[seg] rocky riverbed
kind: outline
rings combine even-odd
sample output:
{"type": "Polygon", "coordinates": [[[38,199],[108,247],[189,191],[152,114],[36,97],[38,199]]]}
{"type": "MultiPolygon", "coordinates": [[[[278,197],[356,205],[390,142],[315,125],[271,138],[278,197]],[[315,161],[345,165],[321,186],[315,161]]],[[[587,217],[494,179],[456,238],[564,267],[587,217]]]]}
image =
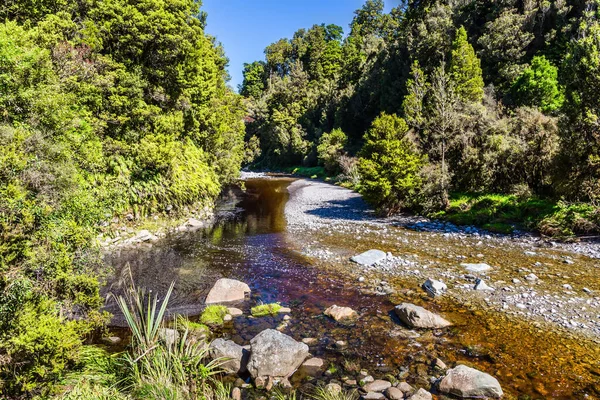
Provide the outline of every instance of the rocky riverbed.
{"type": "Polygon", "coordinates": [[[388,276],[402,277],[414,282],[413,287],[417,288],[430,278],[444,283],[448,288],[438,295],[452,298],[460,303],[477,303],[488,309],[536,321],[544,321],[565,329],[586,335],[594,340],[600,340],[600,262],[596,259],[600,253],[600,245],[591,243],[553,243],[528,234],[520,234],[512,236],[492,234],[473,227],[460,228],[449,224],[428,221],[414,217],[377,218],[357,193],[347,189],[312,180],[297,180],[289,186],[291,196],[285,209],[289,232],[302,240],[293,239],[302,254],[325,262],[336,263],[358,279],[369,279],[376,289],[383,294],[396,289],[382,287],[381,282],[388,276]],[[374,265],[361,265],[350,261],[350,256],[370,248],[385,250],[386,256],[374,265]]]}

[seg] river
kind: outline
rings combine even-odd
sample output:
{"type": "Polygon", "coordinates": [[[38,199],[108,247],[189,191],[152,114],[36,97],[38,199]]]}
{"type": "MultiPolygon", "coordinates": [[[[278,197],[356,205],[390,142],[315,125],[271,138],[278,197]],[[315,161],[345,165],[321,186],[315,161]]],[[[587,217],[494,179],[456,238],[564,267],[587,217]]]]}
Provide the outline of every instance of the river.
{"type": "MultiPolygon", "coordinates": [[[[117,293],[132,280],[158,294],[165,292],[172,281],[176,283],[169,309],[171,313],[183,313],[192,318],[202,312],[204,296],[219,277],[235,278],[248,283],[252,290],[251,299],[240,307],[248,316],[250,307],[258,303],[278,302],[292,309],[291,320],[283,322],[283,316],[262,318],[239,318],[217,334],[244,345],[261,330],[278,327],[297,340],[310,337],[318,339],[318,345],[311,348],[311,354],[325,359],[330,366],[328,376],[321,379],[341,381],[359,367],[368,370],[375,378],[405,380],[414,386],[430,389],[429,377],[441,375],[430,366],[437,357],[451,367],[458,363],[467,364],[489,373],[499,380],[508,398],[529,399],[547,399],[600,398],[600,348],[593,340],[552,330],[541,324],[481,307],[475,302],[458,302],[451,298],[429,299],[415,284],[415,279],[370,272],[367,282],[386,279],[394,290],[392,295],[378,295],[356,280],[357,271],[348,272],[348,262],[325,260],[307,256],[306,246],[328,245],[344,256],[373,245],[376,238],[361,238],[342,232],[320,237],[309,232],[299,233],[289,231],[284,211],[289,196],[288,187],[292,178],[246,180],[246,193],[223,212],[230,217],[223,218],[211,229],[169,236],[156,244],[118,250],[107,256],[107,260],[116,270],[103,291],[117,293]],[[394,306],[405,301],[420,304],[452,321],[455,325],[448,330],[411,332],[402,327],[392,311],[394,306]],[[341,325],[323,316],[323,310],[333,304],[352,307],[361,315],[353,326],[341,325]],[[335,346],[337,341],[347,341],[346,347],[335,346]]],[[[401,251],[418,253],[423,250],[405,243],[401,251]]],[[[305,384],[301,376],[291,380],[297,387],[305,384]]],[[[119,315],[109,302],[107,309],[119,315]]],[[[118,315],[113,324],[119,325],[118,315]]],[[[429,239],[437,240],[433,233],[429,239]]]]}

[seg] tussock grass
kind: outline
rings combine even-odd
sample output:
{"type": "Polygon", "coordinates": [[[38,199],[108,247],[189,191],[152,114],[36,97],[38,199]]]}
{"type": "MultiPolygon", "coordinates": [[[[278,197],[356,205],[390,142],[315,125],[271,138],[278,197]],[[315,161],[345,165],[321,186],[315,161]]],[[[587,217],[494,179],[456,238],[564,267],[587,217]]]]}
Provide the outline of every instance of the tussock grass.
{"type": "Polygon", "coordinates": [[[255,317],[273,316],[277,315],[282,307],[279,303],[273,303],[269,304],[260,304],[256,306],[251,308],[251,315],[255,317]]]}

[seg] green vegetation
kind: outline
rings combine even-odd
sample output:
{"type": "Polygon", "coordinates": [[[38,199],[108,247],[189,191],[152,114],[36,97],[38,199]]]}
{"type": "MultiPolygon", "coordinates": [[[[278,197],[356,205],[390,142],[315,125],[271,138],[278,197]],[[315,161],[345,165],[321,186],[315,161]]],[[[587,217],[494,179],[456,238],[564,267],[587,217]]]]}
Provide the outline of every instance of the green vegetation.
{"type": "Polygon", "coordinates": [[[450,205],[446,210],[430,214],[431,217],[446,220],[459,225],[477,225],[494,232],[505,233],[510,233],[517,229],[537,230],[548,236],[567,238],[576,234],[587,234],[600,231],[600,214],[597,208],[591,205],[582,203],[574,203],[570,204],[532,197],[520,198],[515,195],[481,195],[455,194],[450,199],[450,205]]]}
{"type": "Polygon", "coordinates": [[[109,233],[131,213],[136,221],[171,210],[171,216],[191,205],[211,205],[222,185],[235,178],[244,156],[242,98],[226,87],[226,60],[220,47],[204,33],[205,17],[194,0],[171,0],[132,2],[117,0],[101,2],[33,2],[16,0],[2,3],[0,31],[0,353],[0,392],[9,397],[28,397],[52,395],[53,388],[80,359],[84,336],[106,323],[108,316],[100,312],[99,280],[108,272],[93,244],[99,232],[109,233]]]}
{"type": "Polygon", "coordinates": [[[251,308],[251,315],[255,317],[276,316],[281,308],[281,306],[279,303],[273,303],[269,304],[260,304],[251,308]]]}
{"type": "MultiPolygon", "coordinates": [[[[401,209],[428,214],[455,215],[450,193],[474,193],[475,198],[494,193],[536,203],[540,197],[555,205],[562,200],[570,210],[589,203],[594,211],[600,203],[600,149],[597,120],[600,115],[600,24],[597,1],[543,3],[503,2],[453,2],[442,0],[404,2],[386,14],[383,0],[369,0],[356,12],[347,35],[341,35],[342,27],[318,25],[296,31],[291,38],[278,41],[265,48],[265,60],[246,65],[241,93],[246,96],[252,120],[246,124],[246,139],[255,148],[253,164],[259,167],[282,168],[301,165],[304,170],[321,166],[342,185],[359,189],[381,213],[394,213],[401,209]],[[403,119],[406,125],[395,139],[371,137],[378,130],[382,115],[403,119]]],[[[536,217],[522,211],[488,211],[496,217],[471,217],[495,229],[505,230],[515,224],[562,236],[569,232],[599,232],[592,220],[596,212],[587,210],[557,213],[543,224],[544,212],[536,217]]]]}
{"type": "Polygon", "coordinates": [[[313,179],[328,179],[330,178],[327,174],[324,168],[319,166],[313,167],[308,167],[296,166],[294,167],[281,168],[284,172],[299,176],[305,177],[313,179]]]}
{"type": "Polygon", "coordinates": [[[201,324],[212,326],[220,326],[224,324],[224,318],[228,313],[228,309],[226,306],[218,305],[208,305],[204,310],[201,315],[200,320],[201,324]]]}
{"type": "Polygon", "coordinates": [[[315,400],[356,400],[360,397],[357,392],[353,390],[351,391],[347,391],[343,390],[339,391],[332,390],[322,386],[315,387],[315,392],[309,397],[315,400]]]}

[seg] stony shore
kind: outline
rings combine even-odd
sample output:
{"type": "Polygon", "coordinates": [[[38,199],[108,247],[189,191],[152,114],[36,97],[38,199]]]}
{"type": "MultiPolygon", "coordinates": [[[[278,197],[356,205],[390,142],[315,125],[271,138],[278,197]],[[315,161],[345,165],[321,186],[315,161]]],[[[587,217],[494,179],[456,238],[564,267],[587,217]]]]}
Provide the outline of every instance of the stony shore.
{"type": "MultiPolygon", "coordinates": [[[[471,227],[459,227],[415,217],[377,218],[358,193],[347,189],[317,181],[300,179],[289,185],[290,197],[285,209],[289,234],[299,236],[300,250],[304,255],[340,265],[361,279],[377,276],[374,282],[387,276],[402,277],[414,282],[417,288],[429,278],[443,283],[448,288],[438,293],[460,303],[479,304],[484,308],[540,322],[548,323],[559,328],[586,335],[595,340],[600,340],[600,283],[596,276],[600,270],[600,245],[596,243],[555,243],[529,234],[521,233],[513,236],[493,234],[471,227]],[[386,257],[374,265],[364,266],[349,261],[349,255],[370,248],[386,250],[386,257]]],[[[378,288],[383,293],[394,288],[378,288]]]]}

